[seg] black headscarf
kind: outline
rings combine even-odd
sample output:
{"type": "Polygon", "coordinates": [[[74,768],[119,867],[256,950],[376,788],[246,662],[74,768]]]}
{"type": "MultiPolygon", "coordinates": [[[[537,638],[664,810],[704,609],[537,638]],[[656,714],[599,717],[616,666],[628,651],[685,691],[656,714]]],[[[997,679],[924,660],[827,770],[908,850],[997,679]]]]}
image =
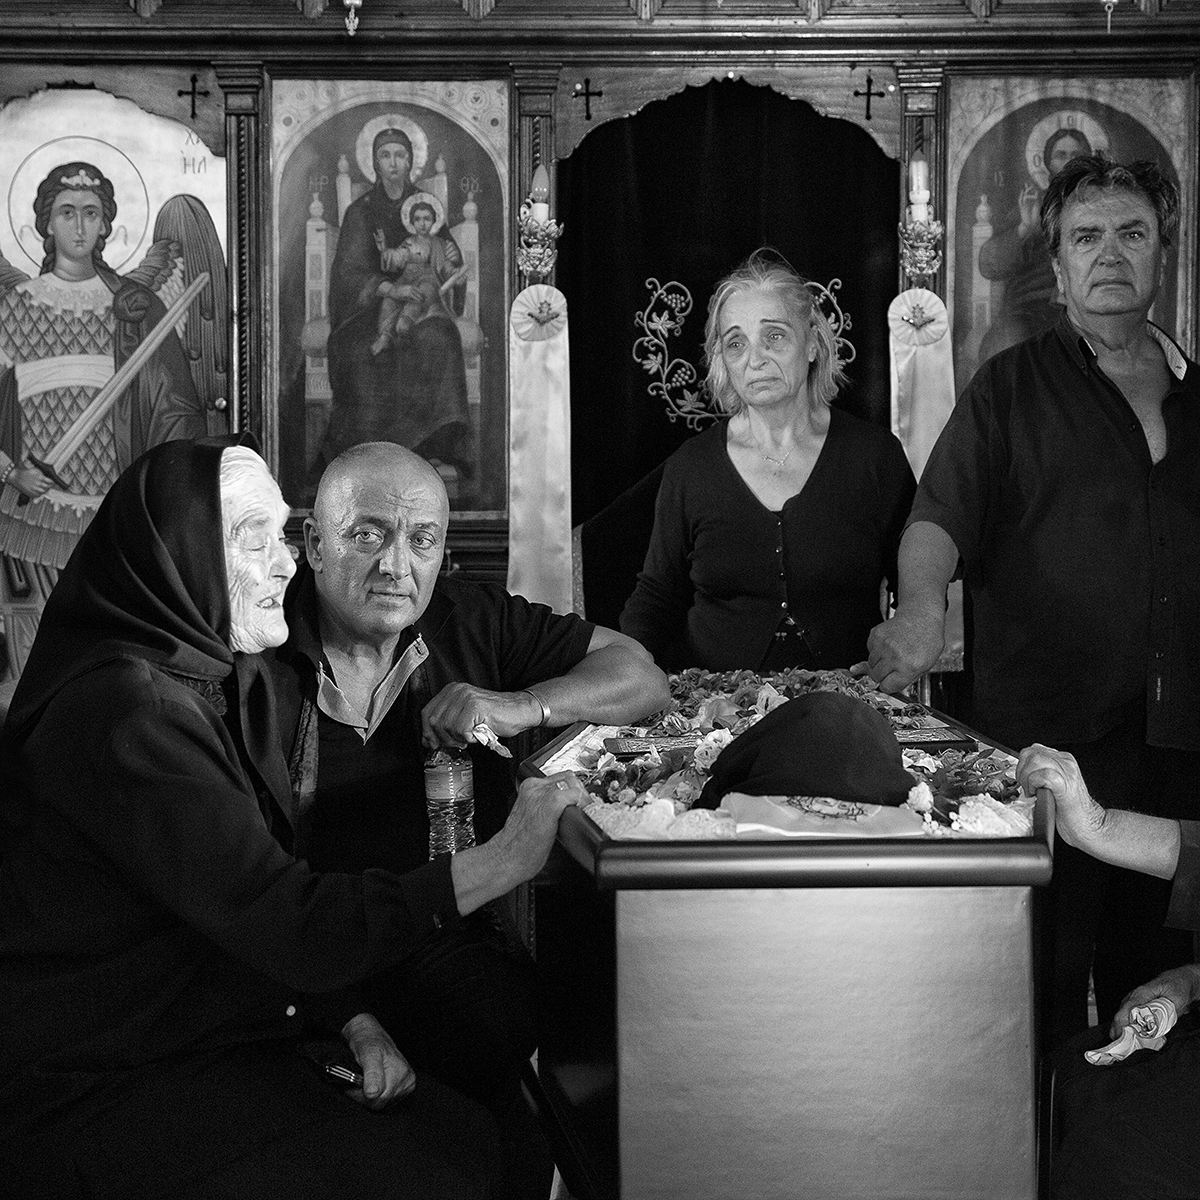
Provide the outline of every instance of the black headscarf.
{"type": "Polygon", "coordinates": [[[902,804],[915,782],[903,766],[902,752],[887,719],[863,701],[839,693],[819,692],[803,695],[778,706],[724,749],[714,763],[711,774],[695,807],[716,808],[724,794],[733,791],[754,795],[793,795],[831,797],[842,800],[890,805],[902,804]]]}
{"type": "Polygon", "coordinates": [[[201,689],[216,689],[236,671],[237,720],[225,719],[263,781],[276,793],[282,768],[284,798],[287,786],[274,727],[272,699],[256,655],[234,654],[229,645],[231,614],[225,565],[219,475],[221,452],[233,444],[258,448],[247,434],[193,441],[175,440],[156,446],[137,459],[112,486],[72,554],[46,604],[32,649],[13,698],[3,734],[10,750],[25,741],[47,704],[67,683],[109,660],[139,657],[201,689]]]}

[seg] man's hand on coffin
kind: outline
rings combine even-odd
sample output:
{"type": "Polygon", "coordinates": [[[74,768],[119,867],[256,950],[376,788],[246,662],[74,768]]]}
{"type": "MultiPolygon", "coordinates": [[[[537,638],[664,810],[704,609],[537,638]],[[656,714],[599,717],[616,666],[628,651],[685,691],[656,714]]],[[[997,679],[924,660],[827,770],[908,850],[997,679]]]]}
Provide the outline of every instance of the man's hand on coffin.
{"type": "Polygon", "coordinates": [[[937,662],[944,645],[944,609],[935,611],[923,606],[901,606],[893,617],[872,629],[867,641],[868,659],[849,668],[854,676],[868,674],[880,690],[892,694],[901,693],[937,662]]]}

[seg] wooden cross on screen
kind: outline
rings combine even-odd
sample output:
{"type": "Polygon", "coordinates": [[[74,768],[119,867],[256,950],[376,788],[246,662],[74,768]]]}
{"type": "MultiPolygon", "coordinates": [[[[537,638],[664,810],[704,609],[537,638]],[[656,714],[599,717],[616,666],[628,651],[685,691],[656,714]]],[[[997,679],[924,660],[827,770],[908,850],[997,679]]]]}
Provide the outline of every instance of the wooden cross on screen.
{"type": "Polygon", "coordinates": [[[193,119],[197,116],[196,109],[196,98],[209,96],[209,91],[205,90],[198,90],[198,74],[192,74],[191,77],[190,89],[179,89],[176,94],[181,97],[190,96],[191,102],[191,116],[193,119]]]}
{"type": "Polygon", "coordinates": [[[869,71],[866,80],[866,91],[855,90],[852,94],[856,97],[865,97],[866,102],[865,107],[865,119],[869,121],[871,118],[871,102],[873,97],[883,98],[886,94],[883,90],[873,92],[872,88],[873,78],[869,71]]]}
{"type": "Polygon", "coordinates": [[[590,87],[590,78],[586,77],[582,85],[576,83],[574,91],[574,98],[579,99],[583,99],[585,103],[585,120],[591,120],[590,103],[591,99],[601,97],[605,94],[602,90],[592,91],[590,87]]]}

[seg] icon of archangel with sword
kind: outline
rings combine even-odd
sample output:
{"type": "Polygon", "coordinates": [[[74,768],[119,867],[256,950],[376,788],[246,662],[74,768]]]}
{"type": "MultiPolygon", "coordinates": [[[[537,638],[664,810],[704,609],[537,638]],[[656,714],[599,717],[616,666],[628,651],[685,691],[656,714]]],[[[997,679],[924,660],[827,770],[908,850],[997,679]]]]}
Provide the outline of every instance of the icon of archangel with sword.
{"type": "Polygon", "coordinates": [[[226,327],[224,261],[207,209],[192,196],[174,196],[160,208],[151,245],[139,265],[121,275],[106,263],[103,253],[118,214],[113,182],[93,163],[73,160],[54,167],[39,184],[33,204],[34,225],[45,253],[39,273],[31,277],[0,255],[0,567],[10,670],[19,673],[43,601],[109,487],[126,466],[151,446],[170,439],[200,437],[223,426],[226,327]]]}

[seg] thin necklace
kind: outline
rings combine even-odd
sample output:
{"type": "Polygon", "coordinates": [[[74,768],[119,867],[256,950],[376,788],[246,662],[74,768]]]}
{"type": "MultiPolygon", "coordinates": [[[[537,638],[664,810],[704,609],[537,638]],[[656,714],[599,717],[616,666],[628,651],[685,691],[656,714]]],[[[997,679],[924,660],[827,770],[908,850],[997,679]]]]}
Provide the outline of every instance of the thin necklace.
{"type": "Polygon", "coordinates": [[[788,459],[795,448],[794,444],[782,459],[775,459],[760,450],[760,456],[769,463],[773,464],[775,467],[774,475],[779,475],[788,459]]]}

